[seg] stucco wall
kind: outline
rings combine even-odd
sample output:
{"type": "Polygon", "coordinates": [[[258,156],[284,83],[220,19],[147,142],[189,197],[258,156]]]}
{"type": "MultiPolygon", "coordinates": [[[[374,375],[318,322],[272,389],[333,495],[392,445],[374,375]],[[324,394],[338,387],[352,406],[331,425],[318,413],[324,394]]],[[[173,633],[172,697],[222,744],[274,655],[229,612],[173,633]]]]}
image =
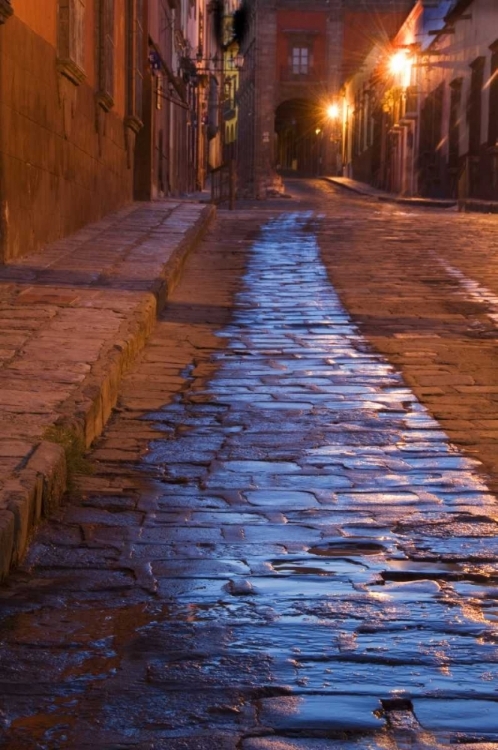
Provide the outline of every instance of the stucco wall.
{"type": "Polygon", "coordinates": [[[444,159],[448,159],[449,142],[447,136],[449,127],[450,105],[450,83],[457,78],[462,78],[462,91],[459,124],[459,152],[461,158],[465,158],[469,151],[469,118],[467,109],[471,90],[471,64],[479,57],[484,58],[483,81],[483,88],[481,93],[480,154],[474,158],[473,172],[475,177],[467,187],[472,197],[497,200],[498,196],[495,183],[496,177],[492,173],[496,166],[493,162],[494,157],[488,149],[488,138],[490,114],[489,102],[491,76],[491,52],[490,47],[498,41],[498,6],[495,0],[474,0],[463,16],[456,16],[453,33],[444,35],[434,43],[432,50],[435,54],[429,56],[419,73],[420,88],[424,97],[442,83],[444,87],[441,153],[444,159]]]}

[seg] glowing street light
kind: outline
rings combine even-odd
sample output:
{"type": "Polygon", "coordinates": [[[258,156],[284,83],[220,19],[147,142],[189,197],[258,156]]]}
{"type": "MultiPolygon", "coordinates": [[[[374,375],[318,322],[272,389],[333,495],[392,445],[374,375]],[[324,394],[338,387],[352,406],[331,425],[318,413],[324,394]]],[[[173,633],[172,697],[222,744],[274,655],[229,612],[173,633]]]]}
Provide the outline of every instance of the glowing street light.
{"type": "Polygon", "coordinates": [[[339,105],[336,103],[331,103],[327,108],[327,115],[329,119],[334,120],[338,118],[340,113],[339,105]]]}
{"type": "Polygon", "coordinates": [[[391,56],[389,63],[389,67],[392,74],[399,75],[403,73],[407,64],[407,59],[405,51],[399,51],[391,56]]]}
{"type": "Polygon", "coordinates": [[[389,60],[389,69],[392,75],[396,77],[404,88],[410,85],[411,71],[413,61],[407,54],[405,50],[400,50],[392,55],[389,60]]]}

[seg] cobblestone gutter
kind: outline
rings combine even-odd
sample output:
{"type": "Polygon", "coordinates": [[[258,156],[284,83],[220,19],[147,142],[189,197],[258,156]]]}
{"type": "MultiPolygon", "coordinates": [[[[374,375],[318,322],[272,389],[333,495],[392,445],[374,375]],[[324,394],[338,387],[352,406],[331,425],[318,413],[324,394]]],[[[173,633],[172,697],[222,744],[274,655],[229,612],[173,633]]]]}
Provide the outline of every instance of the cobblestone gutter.
{"type": "Polygon", "coordinates": [[[187,255],[200,239],[214,215],[214,207],[196,203],[163,201],[147,204],[134,204],[15,264],[0,269],[0,527],[0,577],[4,577],[23,556],[36,523],[57,508],[68,485],[72,462],[79,462],[83,452],[101,432],[115,405],[121,379],[148,339],[159,313],[177,282],[187,255]]]}

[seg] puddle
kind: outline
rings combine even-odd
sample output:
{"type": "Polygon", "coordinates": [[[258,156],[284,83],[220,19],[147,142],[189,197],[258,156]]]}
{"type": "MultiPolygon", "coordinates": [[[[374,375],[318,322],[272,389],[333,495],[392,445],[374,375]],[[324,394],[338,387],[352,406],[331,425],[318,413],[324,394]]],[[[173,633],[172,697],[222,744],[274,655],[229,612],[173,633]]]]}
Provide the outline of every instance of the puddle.
{"type": "Polygon", "coordinates": [[[346,558],[335,557],[331,559],[327,559],[319,566],[312,564],[315,562],[307,558],[297,558],[273,560],[269,562],[276,572],[284,574],[285,573],[299,575],[330,576],[348,573],[359,573],[354,569],[359,566],[363,571],[369,567],[359,560],[350,560],[346,558]]]}
{"type": "Polygon", "coordinates": [[[386,553],[386,547],[380,543],[369,540],[346,541],[342,540],[328,542],[322,545],[317,545],[309,549],[309,553],[314,555],[328,557],[356,557],[364,555],[377,555],[386,553]]]}

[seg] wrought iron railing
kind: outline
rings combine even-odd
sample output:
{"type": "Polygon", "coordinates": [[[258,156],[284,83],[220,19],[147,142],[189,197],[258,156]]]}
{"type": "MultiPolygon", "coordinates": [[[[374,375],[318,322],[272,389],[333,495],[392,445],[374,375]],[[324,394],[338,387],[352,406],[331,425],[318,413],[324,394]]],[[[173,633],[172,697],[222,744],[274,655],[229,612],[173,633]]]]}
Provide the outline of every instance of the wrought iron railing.
{"type": "Polygon", "coordinates": [[[235,208],[236,188],[236,182],[235,161],[232,159],[225,163],[210,171],[211,189],[211,202],[217,205],[228,202],[230,211],[235,208]]]}

